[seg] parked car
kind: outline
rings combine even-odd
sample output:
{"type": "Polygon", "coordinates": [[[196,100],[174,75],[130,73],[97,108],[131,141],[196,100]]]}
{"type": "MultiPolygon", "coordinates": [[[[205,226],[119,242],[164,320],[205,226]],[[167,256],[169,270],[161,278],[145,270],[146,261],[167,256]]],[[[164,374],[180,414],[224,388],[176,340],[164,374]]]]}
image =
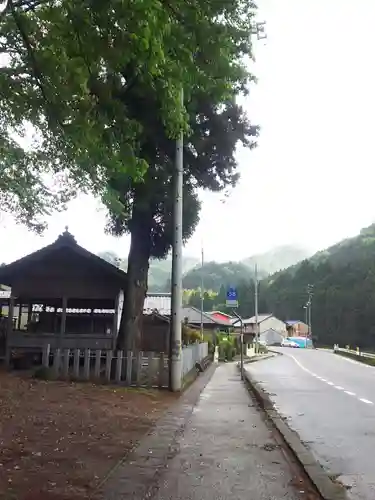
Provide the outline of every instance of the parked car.
{"type": "Polygon", "coordinates": [[[298,343],[288,339],[283,339],[282,344],[281,342],[281,347],[287,347],[298,348],[300,347],[298,343]]]}

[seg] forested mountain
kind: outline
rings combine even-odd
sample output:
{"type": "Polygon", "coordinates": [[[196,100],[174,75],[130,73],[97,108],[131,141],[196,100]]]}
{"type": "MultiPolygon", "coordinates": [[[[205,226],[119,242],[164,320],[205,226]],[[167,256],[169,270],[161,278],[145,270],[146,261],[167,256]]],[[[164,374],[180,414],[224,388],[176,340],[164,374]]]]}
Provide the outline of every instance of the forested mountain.
{"type": "Polygon", "coordinates": [[[291,246],[282,246],[261,254],[252,256],[239,262],[227,262],[223,263],[211,262],[206,263],[202,266],[198,265],[186,273],[183,279],[183,285],[185,289],[195,289],[200,288],[202,275],[203,275],[204,287],[207,290],[213,290],[218,292],[222,286],[227,287],[231,285],[237,286],[241,283],[253,280],[254,276],[255,263],[258,267],[258,279],[262,279],[275,272],[285,268],[302,260],[308,255],[307,251],[297,247],[291,246]]]}
{"type": "Polygon", "coordinates": [[[291,245],[283,245],[270,250],[261,254],[254,255],[241,261],[243,263],[253,270],[256,263],[258,267],[263,273],[271,274],[287,268],[311,256],[311,253],[305,249],[291,245]]]}
{"type": "Polygon", "coordinates": [[[308,284],[314,284],[314,290],[312,311],[313,335],[318,338],[319,343],[331,345],[336,342],[342,345],[346,344],[363,347],[375,347],[375,224],[362,230],[357,237],[345,240],[284,271],[278,273],[261,283],[260,294],[264,307],[283,319],[304,319],[303,307],[307,299],[306,288],[308,284]]]}
{"type": "MultiPolygon", "coordinates": [[[[183,257],[183,285],[185,289],[198,289],[201,285],[201,278],[203,273],[204,287],[207,290],[212,290],[218,292],[223,284],[226,287],[233,285],[237,286],[242,282],[246,282],[253,279],[255,263],[258,265],[258,273],[259,279],[264,278],[274,272],[296,263],[304,258],[308,255],[307,251],[297,247],[291,246],[282,246],[261,254],[247,258],[240,262],[226,262],[224,263],[210,262],[205,263],[202,268],[198,259],[190,257],[183,257]]],[[[161,260],[151,259],[148,279],[149,279],[148,287],[150,292],[166,292],[170,291],[171,264],[171,257],[161,260]]],[[[122,259],[115,253],[110,251],[106,251],[98,254],[101,257],[111,263],[120,267],[125,270],[127,269],[127,259],[122,259]]]]}
{"type": "MultiPolygon", "coordinates": [[[[195,289],[201,287],[201,280],[203,276],[204,289],[218,292],[221,286],[227,287],[236,285],[243,281],[247,281],[253,278],[254,270],[242,263],[230,262],[223,263],[209,262],[203,265],[203,267],[198,266],[190,270],[183,278],[183,287],[186,289],[195,289]]],[[[262,276],[266,276],[264,272],[262,276]]]]}

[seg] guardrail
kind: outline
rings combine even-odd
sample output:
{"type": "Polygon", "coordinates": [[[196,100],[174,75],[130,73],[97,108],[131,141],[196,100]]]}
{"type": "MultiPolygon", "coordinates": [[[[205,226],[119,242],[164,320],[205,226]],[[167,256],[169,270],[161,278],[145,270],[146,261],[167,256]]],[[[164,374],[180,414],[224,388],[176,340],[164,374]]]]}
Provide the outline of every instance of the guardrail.
{"type": "Polygon", "coordinates": [[[368,358],[375,359],[375,354],[371,353],[364,352],[359,350],[355,350],[337,347],[334,346],[334,352],[343,352],[354,355],[359,357],[363,357],[368,358]]]}

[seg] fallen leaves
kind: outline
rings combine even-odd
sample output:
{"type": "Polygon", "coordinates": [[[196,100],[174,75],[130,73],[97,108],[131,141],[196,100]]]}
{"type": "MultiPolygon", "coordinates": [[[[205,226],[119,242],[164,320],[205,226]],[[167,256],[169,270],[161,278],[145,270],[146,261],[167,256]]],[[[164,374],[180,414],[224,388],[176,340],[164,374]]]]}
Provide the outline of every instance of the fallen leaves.
{"type": "Polygon", "coordinates": [[[130,451],[161,414],[174,400],[175,396],[165,392],[138,390],[74,383],[36,381],[10,373],[0,373],[0,498],[23,500],[81,500],[87,498],[111,468],[130,451]]]}

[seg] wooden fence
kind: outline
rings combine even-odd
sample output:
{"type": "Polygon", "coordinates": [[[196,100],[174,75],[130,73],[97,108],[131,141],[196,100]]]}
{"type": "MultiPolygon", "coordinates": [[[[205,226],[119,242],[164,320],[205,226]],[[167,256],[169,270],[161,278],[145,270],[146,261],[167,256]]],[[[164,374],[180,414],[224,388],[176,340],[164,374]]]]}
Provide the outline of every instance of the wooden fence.
{"type": "Polygon", "coordinates": [[[67,380],[97,381],[98,382],[123,384],[129,386],[139,386],[164,388],[168,386],[168,358],[164,353],[142,352],[137,353],[120,351],[93,349],[68,349],[51,349],[49,345],[43,348],[42,365],[48,371],[47,376],[67,380]]]}

